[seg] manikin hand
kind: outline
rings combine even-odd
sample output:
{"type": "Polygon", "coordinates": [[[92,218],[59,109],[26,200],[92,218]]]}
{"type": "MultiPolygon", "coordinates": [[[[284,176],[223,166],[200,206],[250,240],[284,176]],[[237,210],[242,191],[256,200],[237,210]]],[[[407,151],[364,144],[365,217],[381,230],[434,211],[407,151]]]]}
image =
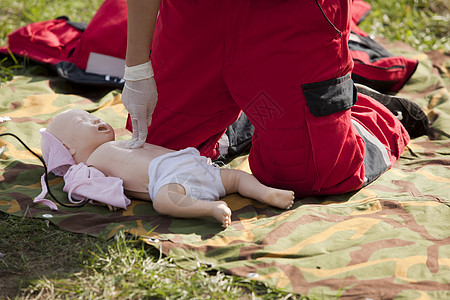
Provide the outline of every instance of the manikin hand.
{"type": "Polygon", "coordinates": [[[156,105],[158,97],[156,83],[153,77],[153,71],[150,60],[149,62],[139,65],[131,67],[125,67],[125,72],[124,79],[126,80],[122,94],[122,101],[129,113],[133,128],[132,139],[126,145],[127,148],[141,148],[145,142],[147,137],[148,127],[151,123],[152,118],[152,114],[156,105]]]}

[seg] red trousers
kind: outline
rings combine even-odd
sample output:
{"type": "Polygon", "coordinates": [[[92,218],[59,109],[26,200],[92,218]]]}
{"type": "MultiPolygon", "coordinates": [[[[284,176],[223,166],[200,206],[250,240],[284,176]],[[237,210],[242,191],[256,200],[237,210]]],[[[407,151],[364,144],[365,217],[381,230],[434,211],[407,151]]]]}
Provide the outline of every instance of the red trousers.
{"type": "Polygon", "coordinates": [[[147,141],[173,149],[182,149],[190,146],[197,147],[202,154],[214,158],[218,155],[217,140],[238,117],[242,109],[256,128],[249,159],[252,172],[262,182],[270,186],[293,189],[298,197],[319,194],[336,194],[358,189],[368,181],[367,170],[377,163],[380,156],[373,156],[366,146],[367,142],[351,121],[356,122],[382,144],[388,156],[389,166],[399,157],[410,137],[401,124],[388,110],[371,98],[359,94],[356,105],[356,92],[349,77],[353,64],[347,44],[351,14],[351,0],[293,0],[289,1],[257,0],[210,0],[206,1],[162,0],[152,46],[151,60],[154,68],[159,97],[147,141]]]}

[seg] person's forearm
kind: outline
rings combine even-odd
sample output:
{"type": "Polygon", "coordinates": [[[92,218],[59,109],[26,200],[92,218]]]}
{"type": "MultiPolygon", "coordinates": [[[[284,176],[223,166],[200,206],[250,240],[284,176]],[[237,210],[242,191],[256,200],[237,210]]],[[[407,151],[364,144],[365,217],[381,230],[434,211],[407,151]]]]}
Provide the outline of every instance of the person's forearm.
{"type": "Polygon", "coordinates": [[[127,25],[127,40],[126,63],[127,66],[133,66],[147,62],[149,59],[149,53],[154,32],[156,20],[160,4],[160,0],[127,0],[127,16],[128,20],[127,25]]]}

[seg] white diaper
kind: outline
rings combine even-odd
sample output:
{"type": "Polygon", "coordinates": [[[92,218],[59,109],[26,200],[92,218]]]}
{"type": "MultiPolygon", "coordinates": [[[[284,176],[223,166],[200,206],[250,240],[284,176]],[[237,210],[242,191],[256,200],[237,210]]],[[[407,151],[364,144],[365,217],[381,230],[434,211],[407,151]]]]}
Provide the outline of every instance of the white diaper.
{"type": "Polygon", "coordinates": [[[225,189],[222,183],[220,172],[220,168],[212,166],[210,159],[200,155],[197,149],[191,147],[175,152],[171,152],[153,159],[149,166],[148,172],[149,178],[149,195],[152,200],[161,187],[170,183],[176,183],[182,185],[186,191],[186,195],[198,200],[216,200],[226,195],[225,189]]]}

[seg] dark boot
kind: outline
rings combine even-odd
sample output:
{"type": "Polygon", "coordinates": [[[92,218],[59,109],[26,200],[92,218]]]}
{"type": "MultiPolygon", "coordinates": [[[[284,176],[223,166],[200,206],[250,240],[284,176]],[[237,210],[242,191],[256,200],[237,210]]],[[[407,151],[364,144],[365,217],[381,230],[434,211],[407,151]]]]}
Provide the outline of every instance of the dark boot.
{"type": "Polygon", "coordinates": [[[406,129],[412,139],[427,134],[429,127],[429,120],[418,104],[408,99],[382,94],[366,86],[359,84],[355,84],[359,93],[366,95],[378,101],[390,110],[400,121],[406,129]]]}

